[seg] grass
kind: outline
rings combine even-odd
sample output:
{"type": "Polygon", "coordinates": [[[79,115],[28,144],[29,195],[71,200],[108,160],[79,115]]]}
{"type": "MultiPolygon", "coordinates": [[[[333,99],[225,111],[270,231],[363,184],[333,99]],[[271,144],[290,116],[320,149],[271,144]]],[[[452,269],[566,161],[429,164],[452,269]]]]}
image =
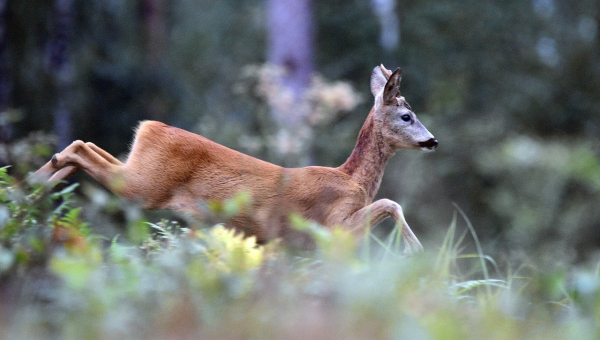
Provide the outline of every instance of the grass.
{"type": "MultiPolygon", "coordinates": [[[[598,321],[600,317],[600,263],[568,267],[556,266],[542,269],[529,262],[500,266],[486,254],[466,216],[458,207],[441,246],[414,257],[402,257],[400,233],[395,229],[386,239],[378,239],[367,229],[364,242],[357,244],[348,233],[340,229],[328,230],[295,217],[294,225],[313,236],[317,249],[306,254],[288,250],[280,241],[261,245],[219,225],[204,229],[184,228],[169,220],[150,223],[141,221],[129,227],[128,234],[108,241],[94,236],[93,227],[81,221],[78,209],[71,207],[74,186],[54,194],[39,186],[21,192],[3,169],[0,173],[0,221],[0,337],[13,339],[48,338],[142,338],[373,339],[540,339],[559,338],[594,339],[599,337],[598,321]],[[477,253],[463,253],[461,248],[473,242],[477,253]],[[457,235],[458,225],[467,224],[466,232],[457,235]]],[[[227,210],[236,211],[236,202],[224,202],[227,210]]]]}

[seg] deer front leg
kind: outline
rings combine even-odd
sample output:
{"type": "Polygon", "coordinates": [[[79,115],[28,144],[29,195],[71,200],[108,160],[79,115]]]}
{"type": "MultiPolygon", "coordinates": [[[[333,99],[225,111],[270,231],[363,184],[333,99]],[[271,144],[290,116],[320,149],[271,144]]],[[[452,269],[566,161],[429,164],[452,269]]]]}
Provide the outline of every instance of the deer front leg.
{"type": "Polygon", "coordinates": [[[405,247],[404,254],[410,254],[424,251],[423,247],[406,222],[402,210],[401,206],[397,203],[388,199],[381,199],[357,211],[353,214],[344,222],[344,226],[351,228],[360,228],[355,230],[362,230],[366,225],[375,226],[386,218],[391,217],[396,223],[397,227],[402,228],[401,232],[405,247]]]}

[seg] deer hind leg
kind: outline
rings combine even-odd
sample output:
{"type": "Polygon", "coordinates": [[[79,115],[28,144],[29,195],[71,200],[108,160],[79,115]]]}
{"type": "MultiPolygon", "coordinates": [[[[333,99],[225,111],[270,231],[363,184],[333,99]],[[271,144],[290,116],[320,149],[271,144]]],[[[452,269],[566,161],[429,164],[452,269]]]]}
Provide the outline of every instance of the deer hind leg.
{"type": "MultiPolygon", "coordinates": [[[[75,165],[68,165],[63,168],[57,171],[50,177],[49,181],[54,182],[67,179],[75,173],[79,168],[75,165]]],[[[85,145],[89,147],[93,151],[95,152],[107,161],[112,164],[118,166],[123,166],[123,163],[107,152],[94,144],[90,142],[86,142],[85,145]]]]}
{"type": "Polygon", "coordinates": [[[388,199],[381,199],[357,211],[353,214],[344,222],[344,226],[352,228],[358,232],[362,231],[366,225],[375,226],[386,218],[391,217],[395,221],[398,228],[402,228],[401,231],[402,237],[405,247],[404,254],[408,255],[413,253],[422,252],[423,248],[421,244],[408,225],[405,219],[400,205],[388,199]]]}
{"type": "Polygon", "coordinates": [[[51,161],[35,172],[34,176],[43,179],[47,178],[51,181],[56,181],[65,179],[71,175],[79,169],[82,169],[103,185],[112,190],[116,188],[118,178],[117,177],[123,167],[123,163],[105,151],[91,143],[84,143],[81,141],[75,141],[61,152],[54,155],[51,161]]]}

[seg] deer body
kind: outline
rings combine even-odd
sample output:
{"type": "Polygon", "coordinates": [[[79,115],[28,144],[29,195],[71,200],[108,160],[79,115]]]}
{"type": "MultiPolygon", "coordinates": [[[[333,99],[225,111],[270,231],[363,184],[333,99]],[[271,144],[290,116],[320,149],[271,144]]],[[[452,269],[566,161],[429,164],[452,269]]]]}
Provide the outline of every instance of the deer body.
{"type": "Polygon", "coordinates": [[[400,69],[392,73],[381,66],[373,71],[371,86],[376,102],[360,132],[356,146],[348,160],[338,168],[313,166],[302,168],[284,168],[235,151],[199,135],[154,121],[144,121],[139,126],[127,161],[123,163],[93,144],[75,141],[33,175],[52,181],[63,180],[81,168],[118,196],[141,203],[146,209],[172,209],[203,217],[202,203],[211,200],[222,201],[242,191],[249,193],[252,205],[227,223],[262,241],[280,237],[302,245],[307,242],[286,226],[290,212],[329,227],[340,226],[353,230],[357,236],[363,235],[366,224],[375,225],[389,216],[402,226],[402,233],[407,252],[419,251],[423,248],[408,226],[398,204],[385,199],[372,202],[380,184],[385,164],[398,148],[433,149],[438,145],[431,134],[420,124],[399,93],[400,69]]]}

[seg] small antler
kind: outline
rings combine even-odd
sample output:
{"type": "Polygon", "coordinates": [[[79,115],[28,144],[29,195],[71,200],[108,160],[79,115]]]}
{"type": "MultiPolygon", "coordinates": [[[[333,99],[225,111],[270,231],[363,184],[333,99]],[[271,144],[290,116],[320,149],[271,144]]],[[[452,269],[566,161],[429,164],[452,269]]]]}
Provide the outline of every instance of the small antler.
{"type": "Polygon", "coordinates": [[[389,79],[392,73],[393,72],[385,68],[383,64],[380,64],[380,68],[384,75],[385,75],[386,79],[389,79]]]}

